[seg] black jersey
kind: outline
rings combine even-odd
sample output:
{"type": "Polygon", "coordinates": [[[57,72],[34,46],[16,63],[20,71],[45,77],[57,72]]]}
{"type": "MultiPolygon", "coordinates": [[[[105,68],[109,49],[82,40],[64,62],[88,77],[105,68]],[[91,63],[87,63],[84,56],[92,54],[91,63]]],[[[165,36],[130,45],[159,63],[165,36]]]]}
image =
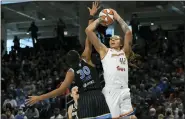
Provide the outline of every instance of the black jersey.
{"type": "Polygon", "coordinates": [[[79,93],[86,92],[86,91],[100,89],[100,82],[96,68],[90,65],[83,60],[81,60],[78,67],[74,69],[73,68],[75,75],[75,85],[79,87],[78,88],[79,93]]]}
{"type": "Polygon", "coordinates": [[[76,103],[72,104],[72,119],[78,119],[77,114],[77,105],[74,104],[76,103]]]}

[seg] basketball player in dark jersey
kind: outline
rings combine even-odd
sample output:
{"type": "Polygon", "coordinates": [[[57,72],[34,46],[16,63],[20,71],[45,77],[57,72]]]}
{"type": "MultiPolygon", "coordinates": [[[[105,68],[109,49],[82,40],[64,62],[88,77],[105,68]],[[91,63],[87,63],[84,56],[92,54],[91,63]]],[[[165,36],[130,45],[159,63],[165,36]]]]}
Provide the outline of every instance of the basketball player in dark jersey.
{"type": "Polygon", "coordinates": [[[73,98],[74,102],[74,103],[69,106],[68,111],[68,118],[71,119],[78,119],[77,114],[77,103],[79,96],[78,91],[78,87],[76,86],[72,88],[71,91],[71,97],[73,98]]]}
{"type": "MultiPolygon", "coordinates": [[[[96,69],[92,63],[91,61],[91,57],[92,47],[88,39],[86,39],[85,48],[84,52],[83,52],[81,58],[78,52],[74,50],[69,51],[66,56],[68,65],[71,67],[67,72],[64,81],[59,88],[52,91],[46,94],[45,94],[38,96],[29,96],[29,98],[26,102],[26,104],[31,105],[32,105],[42,100],[55,97],[60,95],[70,86],[73,81],[75,81],[75,85],[78,86],[79,100],[78,98],[77,112],[78,118],[86,118],[90,119],[91,118],[95,119],[94,118],[98,119],[99,118],[103,119],[107,118],[111,118],[110,112],[106,102],[104,96],[101,91],[99,78],[96,69]]],[[[93,2],[93,4],[92,9],[88,8],[91,16],[95,15],[98,9],[98,2],[93,2]]],[[[92,22],[92,19],[89,21],[92,22]]]]}

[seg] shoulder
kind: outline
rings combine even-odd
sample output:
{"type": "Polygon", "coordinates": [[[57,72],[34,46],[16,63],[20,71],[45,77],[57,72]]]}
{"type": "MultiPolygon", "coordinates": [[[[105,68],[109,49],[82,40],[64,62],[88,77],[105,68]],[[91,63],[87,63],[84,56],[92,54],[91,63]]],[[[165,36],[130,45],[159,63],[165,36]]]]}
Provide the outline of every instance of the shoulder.
{"type": "Polygon", "coordinates": [[[109,48],[106,48],[105,54],[102,56],[100,54],[101,60],[105,59],[106,56],[112,52],[113,52],[113,49],[109,48]]]}
{"type": "Polygon", "coordinates": [[[16,102],[15,98],[14,100],[13,98],[12,102],[16,102]]]}
{"type": "Polygon", "coordinates": [[[122,50],[125,55],[127,59],[130,59],[133,54],[133,52],[130,53],[126,52],[126,51],[123,47],[122,50]]]}
{"type": "Polygon", "coordinates": [[[11,119],[14,119],[15,118],[14,115],[11,115],[11,119]]]}
{"type": "Polygon", "coordinates": [[[69,68],[66,74],[66,77],[74,77],[75,75],[75,69],[71,68],[69,68]]]}
{"type": "Polygon", "coordinates": [[[68,71],[69,72],[73,72],[74,74],[74,69],[73,68],[69,68],[68,71]]]}
{"type": "Polygon", "coordinates": [[[24,119],[28,119],[25,115],[24,118],[24,119]]]}
{"type": "Polygon", "coordinates": [[[37,112],[38,112],[38,109],[36,108],[33,109],[37,112]]]}

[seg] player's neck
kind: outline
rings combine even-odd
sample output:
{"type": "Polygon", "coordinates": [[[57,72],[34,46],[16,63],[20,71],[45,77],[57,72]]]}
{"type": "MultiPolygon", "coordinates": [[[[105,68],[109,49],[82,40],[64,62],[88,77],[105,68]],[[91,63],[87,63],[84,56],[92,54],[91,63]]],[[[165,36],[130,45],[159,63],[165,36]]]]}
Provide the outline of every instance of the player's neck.
{"type": "Polygon", "coordinates": [[[111,48],[117,51],[120,51],[122,49],[118,48],[111,48]]]}

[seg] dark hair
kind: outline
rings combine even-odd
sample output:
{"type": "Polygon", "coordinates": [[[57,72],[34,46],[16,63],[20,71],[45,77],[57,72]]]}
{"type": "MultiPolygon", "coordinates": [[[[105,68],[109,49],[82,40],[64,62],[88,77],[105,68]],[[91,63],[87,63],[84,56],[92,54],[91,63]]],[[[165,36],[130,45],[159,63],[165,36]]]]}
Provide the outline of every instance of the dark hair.
{"type": "Polygon", "coordinates": [[[78,65],[80,61],[79,54],[78,52],[74,50],[70,50],[67,54],[66,56],[66,60],[65,58],[67,65],[74,67],[73,68],[78,65]]]}
{"type": "Polygon", "coordinates": [[[9,103],[7,103],[5,107],[11,109],[12,109],[12,105],[9,103]]]}
{"type": "Polygon", "coordinates": [[[182,117],[183,115],[183,114],[182,110],[179,110],[178,113],[179,117],[182,117]]]}
{"type": "Polygon", "coordinates": [[[169,111],[166,111],[166,116],[170,116],[171,115],[171,111],[167,110],[169,111]]]}

